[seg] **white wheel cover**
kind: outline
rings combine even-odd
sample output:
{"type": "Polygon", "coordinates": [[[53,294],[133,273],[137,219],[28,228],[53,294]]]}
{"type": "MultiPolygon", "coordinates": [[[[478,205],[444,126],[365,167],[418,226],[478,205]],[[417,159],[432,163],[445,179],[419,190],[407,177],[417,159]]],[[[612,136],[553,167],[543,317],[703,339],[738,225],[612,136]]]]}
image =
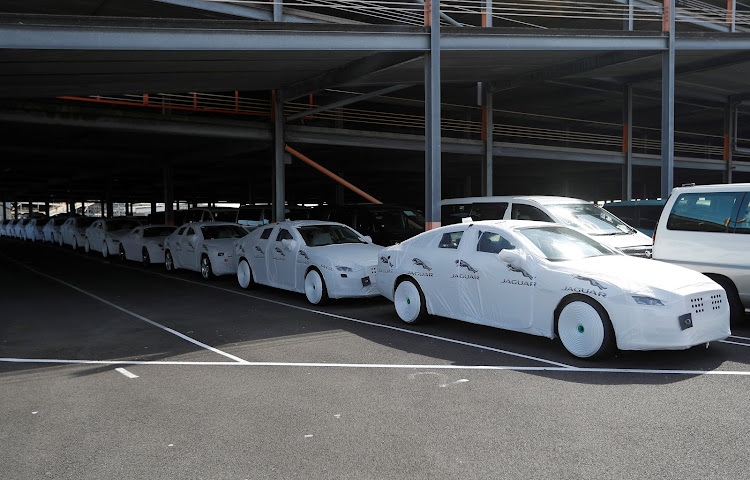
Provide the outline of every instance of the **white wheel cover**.
{"type": "Polygon", "coordinates": [[[405,323],[413,323],[419,315],[421,308],[421,300],[418,288],[410,281],[403,281],[396,289],[394,297],[394,304],[398,315],[405,323]]]}
{"type": "Polygon", "coordinates": [[[237,277],[239,285],[244,289],[246,289],[249,287],[251,278],[251,273],[249,265],[247,261],[243,260],[239,264],[237,272],[237,277]]]}
{"type": "Polygon", "coordinates": [[[103,257],[107,258],[109,253],[108,250],[108,248],[105,240],[102,247],[102,253],[103,257]]]}
{"type": "Polygon", "coordinates": [[[558,322],[558,332],[563,345],[572,355],[582,358],[590,357],[599,351],[603,343],[605,334],[603,321],[595,308],[585,302],[575,301],[565,306],[560,314],[558,322]]]}
{"type": "Polygon", "coordinates": [[[306,297],[311,304],[318,304],[322,300],[323,294],[323,281],[318,272],[314,270],[312,270],[306,275],[304,283],[306,297]]]}

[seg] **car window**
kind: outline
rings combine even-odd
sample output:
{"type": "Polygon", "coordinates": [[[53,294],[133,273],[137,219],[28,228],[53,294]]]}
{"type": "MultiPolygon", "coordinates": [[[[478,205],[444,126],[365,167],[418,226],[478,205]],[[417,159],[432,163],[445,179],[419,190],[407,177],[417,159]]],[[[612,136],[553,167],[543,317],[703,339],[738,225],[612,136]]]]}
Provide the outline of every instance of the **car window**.
{"type": "Polygon", "coordinates": [[[739,210],[737,219],[736,224],[735,232],[737,233],[750,234],[750,192],[745,197],[744,201],[739,210]]]}
{"type": "Polygon", "coordinates": [[[438,245],[438,248],[442,248],[457,249],[463,235],[464,231],[457,231],[455,232],[449,232],[443,234],[438,245]]]}
{"type": "Polygon", "coordinates": [[[496,254],[505,249],[515,249],[515,246],[509,241],[498,233],[494,232],[482,232],[477,243],[477,251],[496,254]]]}
{"type": "Polygon", "coordinates": [[[526,220],[548,222],[554,222],[549,215],[548,215],[540,209],[534,206],[525,204],[514,203],[511,212],[511,218],[515,220],[526,220]]]}
{"type": "MultiPolygon", "coordinates": [[[[473,203],[469,216],[475,221],[480,220],[496,220],[503,219],[505,213],[507,209],[508,203],[506,202],[482,203],[473,203]]],[[[525,207],[527,205],[521,205],[525,207]]]]}
{"type": "Polygon", "coordinates": [[[470,216],[471,209],[471,205],[460,205],[443,205],[441,208],[441,223],[446,226],[452,224],[461,223],[462,219],[470,216]]]}
{"type": "Polygon", "coordinates": [[[521,229],[520,233],[527,238],[546,259],[552,261],[563,261],[574,260],[591,257],[617,254],[590,237],[568,227],[549,226],[551,227],[538,227],[521,229]]]}
{"type": "Polygon", "coordinates": [[[214,221],[231,222],[237,222],[237,211],[231,210],[227,211],[214,211],[213,213],[214,221]]]}
{"type": "Polygon", "coordinates": [[[291,233],[286,229],[281,229],[277,235],[276,240],[277,241],[279,242],[285,239],[293,239],[293,237],[291,233]]]}
{"type": "Polygon", "coordinates": [[[313,247],[330,245],[334,244],[365,243],[354,230],[344,225],[328,225],[322,224],[320,225],[309,225],[296,228],[307,246],[313,247]]]}
{"type": "Polygon", "coordinates": [[[265,228],[261,234],[260,238],[263,239],[267,239],[270,237],[273,230],[273,228],[265,228]]]}
{"type": "Polygon", "coordinates": [[[210,225],[206,226],[202,226],[201,229],[204,239],[208,240],[213,239],[241,238],[248,234],[247,230],[237,225],[210,225]]]}
{"type": "Polygon", "coordinates": [[[196,231],[191,227],[189,227],[186,233],[186,236],[192,236],[196,234],[196,231]]]}
{"type": "Polygon", "coordinates": [[[149,227],[144,229],[143,234],[144,237],[152,237],[167,236],[171,234],[175,229],[175,227],[165,226],[161,226],[159,227],[149,227]]]}
{"type": "Polygon", "coordinates": [[[186,227],[181,227],[178,232],[177,235],[183,235],[186,229],[186,227]]]}
{"type": "Polygon", "coordinates": [[[610,212],[596,205],[587,203],[581,204],[568,204],[548,205],[545,207],[555,215],[559,222],[576,229],[584,232],[590,235],[627,235],[635,232],[628,224],[620,219],[610,212]]]}
{"type": "Polygon", "coordinates": [[[671,230],[717,232],[730,232],[730,224],[738,208],[743,196],[743,193],[721,192],[711,192],[709,193],[684,193],[679,196],[673,205],[667,221],[667,229],[671,230]]]}

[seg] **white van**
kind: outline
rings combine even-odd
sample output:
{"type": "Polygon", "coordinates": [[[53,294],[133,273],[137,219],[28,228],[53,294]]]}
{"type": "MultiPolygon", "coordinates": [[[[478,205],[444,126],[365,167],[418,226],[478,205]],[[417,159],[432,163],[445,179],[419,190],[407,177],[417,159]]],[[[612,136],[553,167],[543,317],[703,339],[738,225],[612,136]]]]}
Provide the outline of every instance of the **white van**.
{"type": "Polygon", "coordinates": [[[732,322],[742,321],[746,309],[750,308],[750,183],[740,184],[708,185],[675,188],[665,206],[655,231],[653,251],[653,258],[672,263],[704,273],[722,286],[726,291],[730,305],[732,322]]]}
{"type": "Polygon", "coordinates": [[[441,224],[446,225],[460,223],[464,217],[470,217],[474,220],[503,219],[529,220],[560,223],[571,227],[596,238],[600,242],[621,252],[633,256],[649,258],[651,254],[652,239],[628,225],[611,213],[588,201],[573,198],[552,196],[494,196],[490,197],[471,197],[448,199],[441,201],[441,224]]]}

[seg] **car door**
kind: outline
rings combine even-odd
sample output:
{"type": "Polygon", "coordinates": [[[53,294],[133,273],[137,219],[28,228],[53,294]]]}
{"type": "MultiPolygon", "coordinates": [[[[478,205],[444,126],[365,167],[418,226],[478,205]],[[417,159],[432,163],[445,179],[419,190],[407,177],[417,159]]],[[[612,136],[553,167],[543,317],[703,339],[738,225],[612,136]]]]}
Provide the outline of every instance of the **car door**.
{"type": "Polygon", "coordinates": [[[476,323],[512,329],[525,329],[531,324],[531,302],[536,284],[530,256],[528,258],[529,264],[521,268],[514,268],[500,259],[498,255],[503,249],[517,249],[509,234],[493,227],[475,226],[468,230],[462,242],[464,248],[460,249],[460,288],[461,304],[467,320],[476,323]]]}
{"type": "Polygon", "coordinates": [[[245,255],[249,262],[256,282],[261,284],[270,285],[270,280],[268,270],[269,266],[266,259],[270,253],[268,249],[272,235],[275,239],[275,230],[279,228],[271,226],[263,228],[257,240],[248,246],[249,250],[245,250],[245,255]]]}
{"type": "Polygon", "coordinates": [[[300,247],[301,239],[295,239],[290,227],[284,226],[279,228],[277,233],[268,244],[266,257],[267,261],[270,284],[285,289],[294,289],[295,283],[296,257],[300,247]],[[295,240],[294,244],[294,248],[290,249],[281,242],[284,240],[295,240]]]}
{"type": "Polygon", "coordinates": [[[87,241],[88,239],[90,249],[96,251],[101,251],[102,230],[102,226],[103,220],[96,220],[91,226],[88,230],[87,235],[87,241]]]}
{"type": "Polygon", "coordinates": [[[140,250],[139,240],[142,234],[143,227],[137,227],[120,239],[127,259],[137,261],[141,259],[140,254],[140,250]]]}
{"type": "MultiPolygon", "coordinates": [[[[420,285],[427,301],[430,313],[451,318],[462,319],[463,313],[460,307],[458,291],[458,250],[466,226],[456,225],[456,230],[452,229],[440,235],[435,235],[424,248],[413,248],[407,251],[403,262],[409,265],[407,274],[413,277],[420,285]]],[[[390,258],[380,259],[382,263],[390,262],[390,258]]]]}
{"type": "Polygon", "coordinates": [[[180,241],[181,249],[180,253],[181,263],[184,268],[194,270],[198,270],[198,263],[197,252],[199,240],[198,235],[198,228],[191,224],[187,228],[180,241]]]}

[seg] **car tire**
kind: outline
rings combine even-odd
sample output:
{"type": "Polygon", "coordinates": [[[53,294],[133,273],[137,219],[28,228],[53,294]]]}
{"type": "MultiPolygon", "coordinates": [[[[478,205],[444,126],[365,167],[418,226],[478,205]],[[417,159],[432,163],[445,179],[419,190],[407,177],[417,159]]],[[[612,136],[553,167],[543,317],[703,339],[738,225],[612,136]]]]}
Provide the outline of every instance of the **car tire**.
{"type": "Polygon", "coordinates": [[[83,248],[85,253],[90,253],[91,249],[89,240],[87,239],[84,244],[83,248]]]}
{"type": "Polygon", "coordinates": [[[725,277],[710,275],[706,275],[721,286],[725,290],[730,311],[730,325],[733,327],[737,327],[741,325],[745,318],[744,308],[735,284],[729,279],[725,277]]]}
{"type": "Polygon", "coordinates": [[[148,268],[151,264],[150,256],[148,250],[144,247],[142,251],[142,264],[144,268],[148,268]]]}
{"type": "Polygon", "coordinates": [[[312,269],[305,275],[304,282],[304,286],[306,298],[311,304],[320,305],[326,304],[329,298],[327,292],[325,281],[321,273],[317,269],[312,269]]]}
{"type": "Polygon", "coordinates": [[[244,289],[250,289],[254,287],[255,283],[253,275],[252,270],[247,260],[243,258],[240,261],[237,270],[237,278],[239,286],[244,289]]]}
{"type": "Polygon", "coordinates": [[[426,304],[424,295],[418,284],[413,279],[405,279],[398,284],[394,293],[394,305],[399,318],[404,322],[408,324],[416,324],[424,320],[427,315],[426,304]]]}
{"type": "Polygon", "coordinates": [[[209,280],[213,278],[213,274],[211,268],[211,264],[210,260],[207,255],[202,255],[200,262],[200,273],[204,280],[209,280]]]}
{"type": "Polygon", "coordinates": [[[168,249],[165,253],[165,266],[167,273],[171,273],[175,271],[174,261],[171,253],[168,249]]]}
{"type": "Polygon", "coordinates": [[[118,257],[120,262],[123,263],[126,261],[126,257],[124,247],[121,245],[120,244],[118,251],[118,257]]]}
{"type": "Polygon", "coordinates": [[[108,246],[106,240],[104,240],[103,243],[101,251],[102,256],[106,259],[109,257],[109,253],[108,246]]]}
{"type": "Polygon", "coordinates": [[[584,359],[605,358],[612,355],[616,348],[616,338],[611,322],[607,313],[599,303],[583,295],[570,298],[559,308],[556,320],[557,333],[565,349],[573,356],[584,359]]]}
{"type": "Polygon", "coordinates": [[[58,244],[61,248],[62,247],[64,242],[63,243],[63,238],[61,234],[58,239],[58,244]]]}
{"type": "Polygon", "coordinates": [[[77,250],[78,248],[77,241],[75,237],[73,237],[72,244],[72,248],[73,250],[77,250]]]}

